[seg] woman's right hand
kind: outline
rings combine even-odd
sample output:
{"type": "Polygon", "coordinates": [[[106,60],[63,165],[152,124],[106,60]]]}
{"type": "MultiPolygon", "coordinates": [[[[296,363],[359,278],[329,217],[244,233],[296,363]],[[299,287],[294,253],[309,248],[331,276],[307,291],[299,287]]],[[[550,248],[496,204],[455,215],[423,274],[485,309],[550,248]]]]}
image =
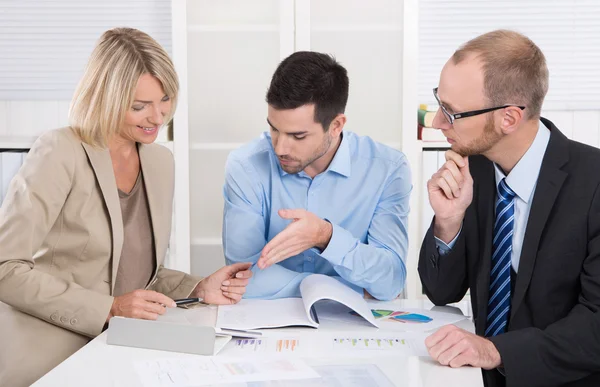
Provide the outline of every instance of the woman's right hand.
{"type": "Polygon", "coordinates": [[[108,322],[112,317],[117,316],[132,318],[151,320],[156,320],[158,317],[166,312],[166,307],[176,307],[175,302],[170,298],[160,293],[154,291],[138,289],[134,291],[114,298],[114,300],[108,317],[106,321],[108,322]]]}

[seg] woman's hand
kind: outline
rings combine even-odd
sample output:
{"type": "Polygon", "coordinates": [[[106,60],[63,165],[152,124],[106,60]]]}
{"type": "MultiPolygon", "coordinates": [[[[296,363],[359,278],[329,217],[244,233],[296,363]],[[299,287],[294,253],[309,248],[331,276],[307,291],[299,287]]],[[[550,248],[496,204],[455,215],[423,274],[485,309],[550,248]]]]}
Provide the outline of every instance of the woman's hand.
{"type": "Polygon", "coordinates": [[[138,289],[134,291],[114,298],[110,313],[106,321],[108,322],[112,317],[117,316],[150,320],[156,320],[158,317],[166,312],[166,307],[176,307],[175,302],[170,298],[160,293],[154,291],[138,289]]]}
{"type": "Polygon", "coordinates": [[[192,293],[194,297],[202,298],[207,303],[221,305],[234,304],[240,301],[246,290],[249,280],[252,276],[252,272],[250,271],[251,263],[236,263],[222,268],[204,279],[200,282],[192,293]]]}

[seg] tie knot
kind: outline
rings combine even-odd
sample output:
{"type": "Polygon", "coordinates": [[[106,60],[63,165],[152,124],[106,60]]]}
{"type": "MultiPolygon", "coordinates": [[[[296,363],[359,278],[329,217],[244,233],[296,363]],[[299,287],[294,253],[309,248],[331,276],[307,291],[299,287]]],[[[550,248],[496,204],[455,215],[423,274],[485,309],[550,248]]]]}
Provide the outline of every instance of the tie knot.
{"type": "Polygon", "coordinates": [[[498,185],[498,193],[502,200],[507,201],[509,201],[513,199],[516,195],[514,191],[509,187],[505,180],[507,179],[503,178],[498,185]]]}

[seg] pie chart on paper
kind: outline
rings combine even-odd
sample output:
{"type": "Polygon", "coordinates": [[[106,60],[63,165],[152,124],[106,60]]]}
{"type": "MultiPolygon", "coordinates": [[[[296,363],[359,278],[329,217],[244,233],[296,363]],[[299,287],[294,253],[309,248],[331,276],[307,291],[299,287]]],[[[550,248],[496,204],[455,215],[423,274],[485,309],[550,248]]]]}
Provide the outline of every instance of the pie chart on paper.
{"type": "Polygon", "coordinates": [[[402,323],[406,323],[419,324],[427,323],[433,320],[433,319],[427,316],[419,314],[401,311],[396,311],[381,309],[372,309],[372,313],[376,319],[381,319],[390,320],[402,323]]]}

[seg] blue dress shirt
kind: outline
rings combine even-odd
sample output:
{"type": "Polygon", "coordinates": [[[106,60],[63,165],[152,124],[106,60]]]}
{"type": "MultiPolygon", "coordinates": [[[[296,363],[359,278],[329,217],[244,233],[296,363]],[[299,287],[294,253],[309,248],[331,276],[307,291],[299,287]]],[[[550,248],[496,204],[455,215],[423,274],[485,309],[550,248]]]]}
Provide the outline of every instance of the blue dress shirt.
{"type": "MultiPolygon", "coordinates": [[[[540,122],[536,136],[530,147],[507,176],[504,173],[494,162],[496,187],[502,179],[506,177],[506,184],[516,193],[515,200],[515,218],[513,232],[511,258],[511,264],[513,269],[517,274],[523,242],[529,214],[536,185],[544,155],[550,138],[550,131],[540,122]]],[[[436,244],[441,255],[446,255],[454,245],[461,231],[448,245],[436,237],[436,244]]]]}
{"type": "Polygon", "coordinates": [[[410,193],[412,189],[410,169],[403,153],[351,132],[344,131],[341,143],[328,169],[311,179],[304,171],[290,175],[282,169],[272,146],[270,134],[266,132],[254,141],[230,153],[227,161],[224,189],[224,203],[223,240],[225,257],[228,263],[249,262],[256,264],[264,246],[292,221],[278,217],[278,209],[305,209],[330,222],[333,227],[332,238],[324,251],[312,248],[262,270],[253,265],[253,275],[244,297],[269,299],[299,296],[299,283],[312,272],[333,276],[360,292],[365,289],[375,298],[385,300],[396,298],[404,288],[406,277],[405,261],[408,246],[407,225],[410,193]]]}

